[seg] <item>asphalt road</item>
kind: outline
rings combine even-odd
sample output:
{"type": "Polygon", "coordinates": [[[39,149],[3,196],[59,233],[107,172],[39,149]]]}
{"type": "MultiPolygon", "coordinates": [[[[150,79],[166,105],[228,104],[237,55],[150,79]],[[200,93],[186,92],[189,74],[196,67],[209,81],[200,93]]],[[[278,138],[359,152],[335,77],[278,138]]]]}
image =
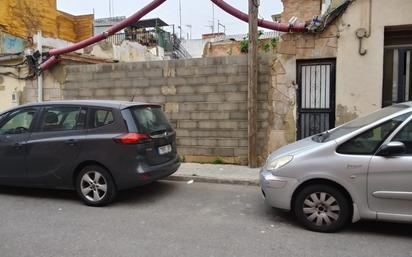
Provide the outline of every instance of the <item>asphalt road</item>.
{"type": "Polygon", "coordinates": [[[320,234],[302,230],[289,215],[269,208],[262,201],[258,187],[222,185],[195,183],[190,185],[182,182],[159,182],[142,188],[121,193],[116,203],[109,207],[101,208],[93,208],[82,205],[73,192],[8,188],[0,188],[0,257],[7,257],[74,257],[78,256],[93,257],[149,256],[153,257],[172,256],[180,257],[225,256],[235,257],[276,256],[314,256],[318,257],[369,256],[389,256],[412,257],[412,225],[369,222],[364,222],[352,225],[345,231],[335,234],[320,234]]]}

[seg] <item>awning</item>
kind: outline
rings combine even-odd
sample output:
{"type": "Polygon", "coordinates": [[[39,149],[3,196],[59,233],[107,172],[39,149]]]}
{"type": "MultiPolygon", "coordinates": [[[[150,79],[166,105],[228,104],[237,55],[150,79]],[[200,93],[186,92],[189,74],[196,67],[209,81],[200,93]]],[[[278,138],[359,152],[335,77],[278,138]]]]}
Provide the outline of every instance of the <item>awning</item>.
{"type": "Polygon", "coordinates": [[[142,28],[151,28],[160,27],[169,26],[167,23],[162,20],[158,18],[153,19],[141,20],[131,25],[131,27],[142,28]]]}

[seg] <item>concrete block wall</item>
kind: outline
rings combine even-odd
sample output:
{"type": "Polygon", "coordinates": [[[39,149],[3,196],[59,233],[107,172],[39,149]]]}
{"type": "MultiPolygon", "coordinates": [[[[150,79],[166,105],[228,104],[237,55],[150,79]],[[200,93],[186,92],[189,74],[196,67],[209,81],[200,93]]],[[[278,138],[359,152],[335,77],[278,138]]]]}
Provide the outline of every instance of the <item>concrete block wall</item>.
{"type": "MultiPolygon", "coordinates": [[[[228,163],[247,164],[248,145],[247,88],[247,56],[221,57],[194,59],[96,65],[66,66],[66,78],[62,86],[62,99],[112,99],[129,101],[134,97],[134,101],[139,101],[162,104],[171,122],[176,129],[178,137],[177,141],[180,154],[188,161],[205,162],[211,162],[219,158],[228,163]]],[[[261,155],[260,159],[265,160],[267,152],[267,134],[271,107],[270,98],[268,93],[271,85],[271,68],[270,60],[261,57],[259,69],[259,121],[258,150],[261,155]]]]}

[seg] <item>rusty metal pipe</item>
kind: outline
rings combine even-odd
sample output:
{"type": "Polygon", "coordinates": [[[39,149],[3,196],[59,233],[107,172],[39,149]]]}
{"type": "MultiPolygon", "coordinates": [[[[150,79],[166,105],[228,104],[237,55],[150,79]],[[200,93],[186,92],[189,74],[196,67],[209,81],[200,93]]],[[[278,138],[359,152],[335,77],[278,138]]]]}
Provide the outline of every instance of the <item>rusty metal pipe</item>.
{"type": "MultiPolygon", "coordinates": [[[[295,25],[293,25],[285,23],[277,23],[268,21],[261,19],[258,20],[258,25],[261,27],[277,31],[286,32],[304,32],[306,31],[306,27],[305,23],[299,23],[295,25]]],[[[228,13],[234,16],[243,21],[248,22],[249,16],[241,11],[226,3],[225,1],[221,0],[211,0],[211,1],[223,10],[228,13]]]]}

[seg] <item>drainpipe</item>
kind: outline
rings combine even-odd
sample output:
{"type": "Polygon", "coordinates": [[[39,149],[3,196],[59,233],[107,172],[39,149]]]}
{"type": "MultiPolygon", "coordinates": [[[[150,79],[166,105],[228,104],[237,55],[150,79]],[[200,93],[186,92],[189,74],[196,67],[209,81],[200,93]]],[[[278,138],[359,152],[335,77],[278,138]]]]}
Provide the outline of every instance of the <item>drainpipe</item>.
{"type": "MultiPolygon", "coordinates": [[[[262,19],[258,19],[258,25],[261,27],[277,31],[284,32],[305,32],[306,30],[306,24],[304,23],[291,24],[285,23],[278,23],[266,21],[262,19]]],[[[210,0],[226,12],[234,16],[243,21],[247,22],[250,20],[249,19],[248,15],[233,7],[222,0],[210,0]]]]}
{"type": "Polygon", "coordinates": [[[369,0],[369,25],[368,23],[369,27],[368,32],[366,36],[368,39],[371,35],[372,27],[372,0],[369,0]]]}
{"type": "Polygon", "coordinates": [[[100,34],[87,39],[64,48],[57,49],[53,49],[48,52],[48,54],[51,57],[39,66],[40,72],[44,71],[50,68],[59,61],[57,56],[63,54],[76,51],[83,48],[101,41],[127,27],[137,22],[144,16],[165,2],[167,0],[153,0],[152,2],[144,7],[133,15],[119,23],[110,28],[106,31],[100,34]]]}
{"type": "Polygon", "coordinates": [[[358,37],[359,41],[359,53],[362,57],[363,56],[367,54],[367,49],[364,49],[363,46],[363,40],[364,38],[368,38],[371,36],[372,28],[372,0],[369,0],[369,9],[368,14],[369,12],[368,30],[367,30],[364,28],[360,28],[357,30],[356,31],[356,36],[358,37]]]}
{"type": "MultiPolygon", "coordinates": [[[[38,93],[38,101],[39,103],[43,101],[43,77],[42,73],[40,73],[37,78],[38,90],[37,95],[38,93]]],[[[41,57],[43,48],[42,39],[42,32],[40,31],[38,31],[37,36],[37,49],[39,52],[41,57]]]]}

